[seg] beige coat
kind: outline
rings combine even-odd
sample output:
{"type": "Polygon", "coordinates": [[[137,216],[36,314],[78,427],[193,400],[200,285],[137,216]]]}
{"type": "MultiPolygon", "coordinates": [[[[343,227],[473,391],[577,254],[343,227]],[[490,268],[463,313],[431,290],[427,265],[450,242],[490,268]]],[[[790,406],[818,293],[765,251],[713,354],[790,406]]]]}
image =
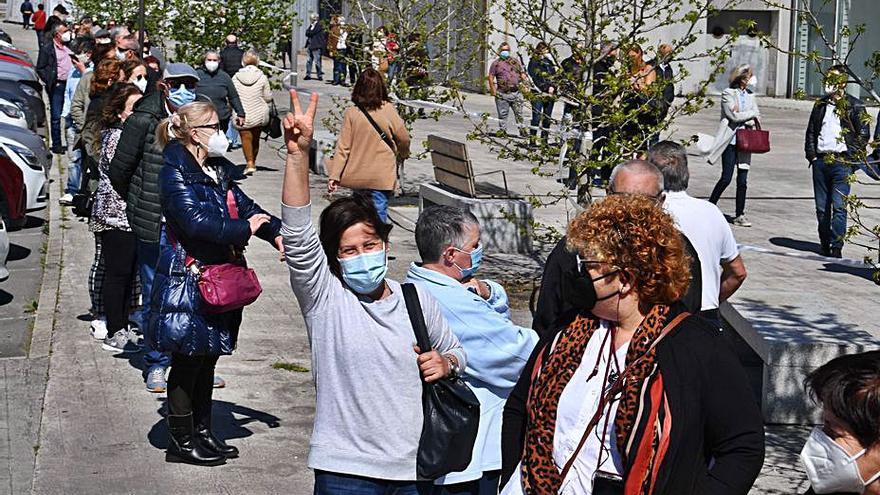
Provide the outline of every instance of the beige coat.
{"type": "Polygon", "coordinates": [[[387,102],[380,109],[369,112],[373,119],[388,136],[394,144],[394,151],[383,140],[358,107],[350,107],[344,112],[342,127],[337,139],[334,155],[326,164],[330,179],[338,180],[343,187],[358,189],[393,190],[397,180],[397,163],[409,156],[410,137],[403,121],[392,104],[387,102]]]}
{"type": "Polygon", "coordinates": [[[272,100],[272,94],[268,80],[260,69],[252,65],[247,65],[238,71],[232,78],[235,88],[239,95],[245,114],[245,122],[243,126],[234,126],[238,129],[247,129],[266,126],[269,121],[269,111],[268,102],[272,100]]]}
{"type": "MultiPolygon", "coordinates": [[[[753,94],[747,92],[744,108],[738,108],[739,104],[737,95],[738,89],[728,88],[722,92],[721,107],[721,120],[710,152],[707,159],[710,164],[715,164],[720,158],[722,154],[734,136],[737,128],[748,122],[761,117],[753,94]]],[[[743,164],[751,164],[751,153],[739,152],[737,156],[737,162],[743,164]]]]}

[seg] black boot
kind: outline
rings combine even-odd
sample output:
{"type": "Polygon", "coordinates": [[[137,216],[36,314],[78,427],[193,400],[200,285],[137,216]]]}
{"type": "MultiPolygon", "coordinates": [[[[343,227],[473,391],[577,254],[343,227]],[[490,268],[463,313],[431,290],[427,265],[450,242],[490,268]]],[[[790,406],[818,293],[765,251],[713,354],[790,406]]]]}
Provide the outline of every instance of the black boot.
{"type": "Polygon", "coordinates": [[[207,466],[217,466],[225,463],[225,457],[201,445],[193,433],[193,419],[191,414],[183,416],[168,415],[167,419],[170,436],[169,446],[166,452],[166,462],[173,462],[207,466]]]}
{"type": "Polygon", "coordinates": [[[216,437],[213,433],[211,427],[211,417],[209,413],[207,416],[196,422],[195,429],[195,435],[198,442],[204,447],[213,451],[226,458],[236,458],[240,455],[237,448],[227,444],[222,440],[216,437]]]}

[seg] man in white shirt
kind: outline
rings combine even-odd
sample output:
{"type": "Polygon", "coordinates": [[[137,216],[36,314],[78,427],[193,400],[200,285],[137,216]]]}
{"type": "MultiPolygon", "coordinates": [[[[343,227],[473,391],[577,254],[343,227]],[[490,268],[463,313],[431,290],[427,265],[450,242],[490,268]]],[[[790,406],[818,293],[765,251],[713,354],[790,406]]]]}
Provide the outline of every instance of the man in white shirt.
{"type": "Polygon", "coordinates": [[[679,228],[692,243],[701,261],[702,295],[701,315],[719,324],[718,308],[720,303],[730,297],[742,284],[746,278],[747,272],[730,227],[720,210],[712,203],[689,196],[686,191],[689,183],[689,174],[685,147],[671,141],[661,141],[651,148],[648,158],[663,173],[666,192],[665,208],[674,217],[679,228]]]}

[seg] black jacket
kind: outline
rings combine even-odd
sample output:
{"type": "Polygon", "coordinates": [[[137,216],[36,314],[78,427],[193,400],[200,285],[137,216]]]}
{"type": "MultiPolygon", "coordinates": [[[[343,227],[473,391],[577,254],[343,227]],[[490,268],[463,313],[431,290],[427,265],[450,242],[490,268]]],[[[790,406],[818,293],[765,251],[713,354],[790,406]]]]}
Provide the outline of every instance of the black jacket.
{"type": "Polygon", "coordinates": [[[654,59],[650,64],[653,68],[658,81],[664,81],[663,92],[663,100],[665,104],[662,108],[660,116],[660,120],[665,119],[670,107],[674,101],[675,95],[674,82],[674,73],[671,64],[666,64],[665,69],[660,67],[660,62],[654,59]]]}
{"type": "Polygon", "coordinates": [[[230,76],[226,73],[219,69],[213,73],[204,68],[199,68],[197,71],[200,79],[195,92],[210,99],[216,108],[219,120],[223,121],[231,118],[230,105],[237,116],[245,116],[245,112],[242,106],[238,93],[230,76]]]}
{"type": "Polygon", "coordinates": [[[50,39],[40,47],[37,64],[35,68],[37,73],[45,86],[48,93],[51,93],[58,81],[57,66],[57,59],[54,41],[50,39]]]}
{"type": "Polygon", "coordinates": [[[307,40],[306,43],[305,48],[309,50],[315,50],[317,49],[326,50],[326,46],[327,42],[326,35],[324,28],[319,20],[315,25],[314,28],[310,25],[306,30],[305,35],[307,40]]]}
{"type": "MultiPolygon", "coordinates": [[[[558,330],[565,327],[573,320],[577,313],[574,307],[565,300],[562,293],[563,280],[564,274],[577,271],[576,255],[566,249],[566,237],[564,236],[557,244],[551,252],[546,261],[541,283],[541,287],[534,314],[532,328],[542,337],[556,334],[558,330]]],[[[692,244],[686,236],[682,234],[685,245],[685,250],[691,257],[690,271],[691,283],[682,301],[687,310],[695,314],[699,312],[701,308],[702,284],[700,260],[692,244]]]]}
{"type": "Polygon", "coordinates": [[[220,63],[219,68],[231,77],[235,75],[242,67],[242,59],[245,51],[237,45],[228,45],[220,51],[220,63]]]}
{"type": "MultiPolygon", "coordinates": [[[[844,138],[847,150],[844,154],[846,159],[852,160],[864,154],[870,135],[869,120],[864,103],[860,100],[849,95],[845,95],[845,106],[848,111],[840,120],[841,129],[846,131],[844,138]]],[[[805,136],[805,155],[808,161],[812,162],[818,155],[818,141],[825,115],[830,102],[830,97],[826,96],[816,102],[811,112],[805,136]]]]}
{"type": "Polygon", "coordinates": [[[130,225],[140,242],[159,243],[161,212],[159,185],[159,173],[163,164],[163,149],[156,140],[155,131],[160,120],[169,116],[163,92],[156,91],[138,101],[131,115],[126,119],[115,155],[110,164],[109,177],[113,187],[121,197],[127,199],[127,212],[130,225]]]}
{"type": "Polygon", "coordinates": [[[554,86],[553,79],[557,70],[555,65],[552,60],[545,56],[539,59],[534,58],[529,61],[527,68],[528,73],[535,85],[542,93],[547,93],[550,87],[554,86]]]}
{"type": "MultiPolygon", "coordinates": [[[[678,325],[657,347],[657,363],[662,375],[674,422],[670,443],[653,492],[658,495],[746,495],[760,471],[764,455],[764,436],[761,412],[746,375],[726,337],[699,317],[691,316],[678,325]]],[[[502,425],[502,487],[520,462],[526,430],[526,405],[533,366],[539,353],[548,351],[554,336],[547,335],[541,338],[505,405],[502,425]]],[[[684,309],[676,305],[668,317],[673,318],[684,309]]]]}

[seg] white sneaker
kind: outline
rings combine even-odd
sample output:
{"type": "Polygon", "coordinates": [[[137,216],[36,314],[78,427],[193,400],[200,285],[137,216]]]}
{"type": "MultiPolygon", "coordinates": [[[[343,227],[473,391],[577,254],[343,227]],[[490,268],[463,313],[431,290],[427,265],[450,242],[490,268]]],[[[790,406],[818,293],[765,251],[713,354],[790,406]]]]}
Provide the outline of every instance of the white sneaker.
{"type": "Polygon", "coordinates": [[[73,196],[70,193],[66,193],[60,197],[59,200],[59,204],[64,205],[71,205],[73,200],[73,196]]]}
{"type": "Polygon", "coordinates": [[[106,319],[103,317],[93,319],[90,325],[90,329],[92,337],[97,340],[103,341],[107,336],[108,332],[106,324],[106,319]]]}

